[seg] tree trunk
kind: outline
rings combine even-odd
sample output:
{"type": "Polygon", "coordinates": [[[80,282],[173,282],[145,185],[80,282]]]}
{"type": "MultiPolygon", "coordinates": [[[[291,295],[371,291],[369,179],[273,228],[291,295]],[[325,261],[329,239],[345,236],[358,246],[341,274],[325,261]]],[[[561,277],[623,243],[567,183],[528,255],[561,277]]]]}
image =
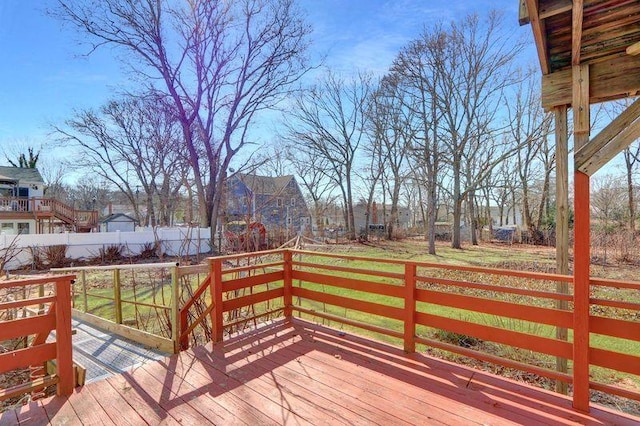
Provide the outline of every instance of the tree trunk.
{"type": "MultiPolygon", "coordinates": [[[[452,248],[457,249],[461,249],[461,228],[460,230],[461,222],[462,208],[461,187],[459,168],[458,166],[457,171],[453,170],[454,178],[454,182],[453,199],[454,203],[453,208],[453,218],[452,241],[452,248]]],[[[459,161],[453,163],[455,169],[455,163],[459,165],[459,161]]]]}
{"type": "Polygon", "coordinates": [[[626,167],[626,171],[628,199],[629,219],[629,228],[631,232],[635,235],[636,228],[635,219],[636,213],[634,195],[632,168],[633,164],[631,164],[625,152],[626,167]]]}

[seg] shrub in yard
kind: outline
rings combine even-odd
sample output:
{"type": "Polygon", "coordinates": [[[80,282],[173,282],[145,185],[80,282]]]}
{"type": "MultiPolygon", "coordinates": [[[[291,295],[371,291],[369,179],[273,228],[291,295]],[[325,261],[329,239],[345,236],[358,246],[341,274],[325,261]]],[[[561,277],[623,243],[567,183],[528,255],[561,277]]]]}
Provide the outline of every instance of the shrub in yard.
{"type": "Polygon", "coordinates": [[[143,244],[141,248],[141,250],[138,256],[141,259],[151,259],[156,257],[156,247],[155,243],[151,242],[146,242],[148,243],[143,244]]]}
{"type": "Polygon", "coordinates": [[[482,342],[480,339],[470,336],[466,335],[445,330],[437,330],[435,333],[436,338],[444,342],[467,348],[470,348],[476,346],[482,342]]]}
{"type": "Polygon", "coordinates": [[[67,252],[68,246],[63,244],[59,245],[56,245],[40,247],[31,247],[32,261],[34,269],[39,270],[53,268],[65,267],[69,264],[69,260],[67,257],[67,252]]]}
{"type": "Polygon", "coordinates": [[[100,249],[100,256],[103,262],[107,262],[110,263],[121,260],[123,256],[123,251],[124,247],[121,245],[110,245],[100,249]]]}

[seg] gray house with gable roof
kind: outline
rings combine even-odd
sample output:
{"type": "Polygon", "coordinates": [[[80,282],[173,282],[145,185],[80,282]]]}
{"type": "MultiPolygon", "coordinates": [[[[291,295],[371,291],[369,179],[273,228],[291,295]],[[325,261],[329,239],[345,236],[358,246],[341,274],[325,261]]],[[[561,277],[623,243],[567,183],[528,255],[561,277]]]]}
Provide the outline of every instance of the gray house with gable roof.
{"type": "Polygon", "coordinates": [[[299,232],[306,232],[311,226],[311,215],[299,186],[292,175],[273,177],[250,174],[236,174],[228,179],[223,215],[225,223],[244,221],[245,222],[260,222],[264,224],[268,231],[274,229],[285,229],[294,235],[299,232]]]}

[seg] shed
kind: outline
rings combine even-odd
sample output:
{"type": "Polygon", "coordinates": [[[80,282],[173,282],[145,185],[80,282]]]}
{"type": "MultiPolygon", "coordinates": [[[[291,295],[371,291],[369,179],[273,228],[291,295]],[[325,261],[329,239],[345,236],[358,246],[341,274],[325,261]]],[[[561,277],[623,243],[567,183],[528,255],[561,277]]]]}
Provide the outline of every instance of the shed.
{"type": "Polygon", "coordinates": [[[112,214],[101,220],[100,225],[100,232],[114,232],[118,231],[125,232],[134,232],[137,221],[133,218],[125,214],[121,213],[112,214]]]}

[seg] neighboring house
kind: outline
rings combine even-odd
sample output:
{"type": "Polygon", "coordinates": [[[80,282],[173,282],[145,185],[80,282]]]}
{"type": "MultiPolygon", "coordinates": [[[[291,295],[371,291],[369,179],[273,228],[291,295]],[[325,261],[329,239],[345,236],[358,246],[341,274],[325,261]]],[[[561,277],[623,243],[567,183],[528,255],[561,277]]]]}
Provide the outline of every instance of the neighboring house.
{"type": "Polygon", "coordinates": [[[294,235],[300,232],[307,232],[310,228],[311,216],[303,195],[294,177],[290,175],[286,176],[272,177],[253,175],[236,174],[228,179],[223,215],[225,223],[241,221],[250,222],[254,221],[263,223],[269,232],[273,230],[286,230],[289,234],[294,235]]]}
{"type": "MultiPolygon", "coordinates": [[[[366,203],[358,203],[353,206],[354,218],[354,223],[356,232],[360,232],[364,227],[367,220],[367,214],[372,214],[367,208],[366,203]]],[[[374,224],[385,225],[389,222],[390,218],[391,205],[384,206],[381,204],[377,204],[376,221],[373,217],[369,217],[369,224],[374,224]]],[[[410,209],[405,207],[399,206],[398,211],[397,221],[395,225],[396,229],[407,229],[411,226],[412,218],[410,209]]]]}
{"type": "Polygon", "coordinates": [[[55,199],[44,198],[44,180],[37,169],[0,166],[0,232],[7,234],[52,233],[67,230],[79,232],[87,232],[97,228],[97,211],[79,211],[55,199]]]}
{"type": "Polygon", "coordinates": [[[130,216],[122,213],[115,213],[108,216],[100,221],[100,232],[114,232],[118,231],[123,232],[135,232],[136,220],[130,216]]]}
{"type": "Polygon", "coordinates": [[[516,207],[515,216],[512,207],[505,207],[502,213],[502,222],[501,220],[500,209],[496,206],[490,206],[490,212],[493,226],[512,226],[523,227],[523,215],[518,205],[516,207]],[[515,224],[514,221],[514,215],[515,217],[515,224]]]}

